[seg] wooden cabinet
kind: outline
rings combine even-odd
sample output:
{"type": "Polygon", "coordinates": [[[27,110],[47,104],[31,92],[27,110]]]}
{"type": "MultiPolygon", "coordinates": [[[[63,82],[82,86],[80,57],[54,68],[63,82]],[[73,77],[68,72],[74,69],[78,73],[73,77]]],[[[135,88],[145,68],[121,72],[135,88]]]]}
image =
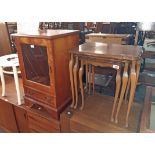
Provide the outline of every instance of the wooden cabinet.
{"type": "Polygon", "coordinates": [[[21,106],[15,106],[14,104],[13,108],[14,106],[14,114],[15,116],[18,129],[18,131],[22,133],[26,133],[29,132],[28,125],[27,116],[27,112],[25,108],[21,106]]]}
{"type": "Polygon", "coordinates": [[[12,104],[8,104],[6,101],[0,100],[0,128],[1,128],[8,132],[18,132],[18,128],[16,123],[16,119],[14,113],[13,106],[12,104]]]}
{"type": "MultiPolygon", "coordinates": [[[[16,45],[19,57],[20,67],[22,75],[24,89],[25,95],[24,100],[25,98],[25,103],[29,106],[36,104],[42,106],[50,113],[53,118],[58,119],[60,113],[65,107],[71,99],[71,93],[69,75],[69,61],[70,57],[69,50],[78,46],[79,42],[79,31],[67,30],[47,30],[45,31],[29,32],[22,34],[12,34],[15,38],[16,45]]],[[[29,118],[29,121],[32,122],[32,119],[29,118]]]]}
{"type": "Polygon", "coordinates": [[[11,44],[8,30],[7,26],[5,22],[0,22],[0,56],[8,54],[12,53],[11,52],[11,44]]]}
{"type": "Polygon", "coordinates": [[[53,133],[60,132],[60,124],[58,120],[52,118],[50,114],[47,112],[46,111],[44,108],[37,105],[32,105],[34,106],[30,108],[27,112],[28,128],[29,132],[33,132],[46,133],[51,133],[51,132],[53,133]]]}

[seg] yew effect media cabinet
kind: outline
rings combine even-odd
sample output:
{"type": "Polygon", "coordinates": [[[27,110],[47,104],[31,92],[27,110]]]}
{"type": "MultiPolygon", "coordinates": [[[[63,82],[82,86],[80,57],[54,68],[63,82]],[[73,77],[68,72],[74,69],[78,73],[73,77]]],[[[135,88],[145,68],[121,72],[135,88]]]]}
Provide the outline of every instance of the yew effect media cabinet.
{"type": "Polygon", "coordinates": [[[71,99],[71,94],[69,74],[69,63],[70,57],[69,50],[73,48],[78,47],[79,43],[79,31],[73,30],[45,30],[43,31],[29,32],[13,34],[15,41],[19,58],[20,68],[22,77],[25,96],[24,97],[25,104],[31,107],[35,105],[39,106],[49,113],[53,118],[58,120],[60,112],[66,107],[71,99]]]}

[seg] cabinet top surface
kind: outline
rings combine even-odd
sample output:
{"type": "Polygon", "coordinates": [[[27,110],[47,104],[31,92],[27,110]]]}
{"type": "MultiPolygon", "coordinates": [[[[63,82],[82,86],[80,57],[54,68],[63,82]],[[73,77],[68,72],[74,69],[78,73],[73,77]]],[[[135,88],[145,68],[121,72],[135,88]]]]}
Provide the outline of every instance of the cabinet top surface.
{"type": "Polygon", "coordinates": [[[95,42],[91,42],[80,45],[78,48],[75,48],[70,51],[70,52],[75,54],[78,55],[90,57],[93,56],[93,57],[106,58],[112,59],[127,60],[135,60],[140,59],[141,56],[143,52],[143,50],[141,46],[126,45],[112,44],[103,43],[95,42]]]}
{"type": "Polygon", "coordinates": [[[12,34],[12,36],[17,37],[25,37],[40,38],[44,38],[51,39],[57,37],[59,37],[72,34],[75,33],[79,33],[79,31],[77,30],[39,30],[35,31],[28,31],[16,33],[17,34],[12,34]]]}
{"type": "Polygon", "coordinates": [[[109,37],[122,38],[126,38],[132,36],[129,34],[112,34],[98,33],[92,33],[85,35],[88,37],[108,37],[111,38],[109,37]]]}

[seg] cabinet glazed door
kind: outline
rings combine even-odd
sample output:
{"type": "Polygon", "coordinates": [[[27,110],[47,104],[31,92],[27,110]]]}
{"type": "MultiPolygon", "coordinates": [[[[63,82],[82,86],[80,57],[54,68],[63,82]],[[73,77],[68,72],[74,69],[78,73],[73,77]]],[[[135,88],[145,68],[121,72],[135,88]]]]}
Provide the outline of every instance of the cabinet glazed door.
{"type": "Polygon", "coordinates": [[[21,44],[22,53],[24,66],[25,66],[26,79],[33,82],[38,83],[42,85],[44,85],[49,86],[50,84],[49,68],[48,64],[47,47],[45,46],[36,45],[32,44],[23,44],[25,43],[21,44]]]}

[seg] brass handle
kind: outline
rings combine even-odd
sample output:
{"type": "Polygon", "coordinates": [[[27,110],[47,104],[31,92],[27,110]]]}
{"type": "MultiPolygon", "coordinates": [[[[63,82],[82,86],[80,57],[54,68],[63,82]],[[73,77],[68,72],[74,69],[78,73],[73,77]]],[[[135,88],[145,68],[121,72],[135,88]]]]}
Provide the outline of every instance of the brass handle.
{"type": "Polygon", "coordinates": [[[43,98],[49,102],[51,101],[51,98],[47,96],[46,96],[43,98]]]}

